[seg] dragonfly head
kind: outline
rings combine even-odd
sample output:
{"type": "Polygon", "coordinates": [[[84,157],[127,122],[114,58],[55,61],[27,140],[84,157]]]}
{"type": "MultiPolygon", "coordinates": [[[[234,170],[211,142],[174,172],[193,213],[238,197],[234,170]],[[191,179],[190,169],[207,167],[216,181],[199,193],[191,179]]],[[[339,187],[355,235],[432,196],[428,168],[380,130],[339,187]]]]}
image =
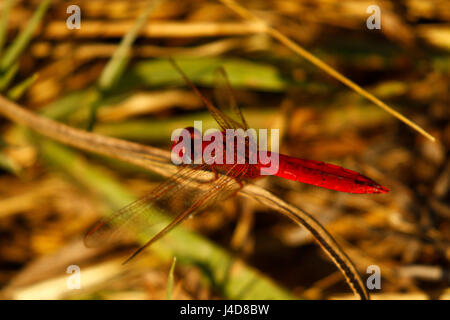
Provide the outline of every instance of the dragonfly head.
{"type": "Polygon", "coordinates": [[[177,156],[181,159],[188,157],[192,161],[198,156],[194,152],[194,142],[197,138],[202,144],[202,136],[201,132],[197,129],[193,127],[188,127],[184,128],[180,135],[173,140],[171,148],[172,152],[175,152],[177,156]]]}

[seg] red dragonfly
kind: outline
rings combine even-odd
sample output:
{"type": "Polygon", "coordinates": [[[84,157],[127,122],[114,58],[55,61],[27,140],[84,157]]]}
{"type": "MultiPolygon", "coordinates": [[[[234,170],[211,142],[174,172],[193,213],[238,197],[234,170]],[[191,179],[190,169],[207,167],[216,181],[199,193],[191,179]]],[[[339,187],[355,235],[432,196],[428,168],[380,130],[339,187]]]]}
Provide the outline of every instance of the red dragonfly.
{"type": "MultiPolygon", "coordinates": [[[[90,247],[122,237],[125,231],[132,232],[134,236],[151,238],[145,244],[131,255],[124,263],[129,261],[188,217],[213,203],[231,196],[241,189],[246,182],[263,177],[260,172],[267,164],[257,163],[251,164],[246,162],[242,164],[182,164],[174,175],[161,184],[151,193],[123,208],[111,216],[103,219],[92,228],[85,237],[85,244],[90,247]],[[171,221],[167,219],[167,213],[175,215],[171,221]]],[[[354,171],[335,165],[318,161],[301,159],[277,153],[278,159],[278,166],[275,175],[279,177],[342,192],[363,194],[378,193],[386,193],[390,191],[369,178],[354,171]]],[[[227,77],[223,68],[218,69],[219,82],[214,90],[219,107],[212,104],[192,83],[175,62],[171,61],[186,82],[201,99],[220,127],[223,136],[228,129],[248,129],[247,123],[233,96],[227,77]]],[[[188,130],[192,142],[200,132],[189,126],[188,130]]],[[[202,142],[202,151],[208,146],[208,142],[202,142]]],[[[177,140],[173,142],[172,149],[181,141],[177,140]]],[[[234,151],[234,160],[239,155],[234,151]]],[[[179,157],[185,156],[184,152],[180,152],[179,157]]],[[[251,150],[247,150],[247,161],[251,150]]],[[[224,147],[223,156],[225,157],[226,151],[224,147]]],[[[248,139],[245,145],[248,149],[248,139]]],[[[190,156],[192,161],[195,155],[190,156]]]]}

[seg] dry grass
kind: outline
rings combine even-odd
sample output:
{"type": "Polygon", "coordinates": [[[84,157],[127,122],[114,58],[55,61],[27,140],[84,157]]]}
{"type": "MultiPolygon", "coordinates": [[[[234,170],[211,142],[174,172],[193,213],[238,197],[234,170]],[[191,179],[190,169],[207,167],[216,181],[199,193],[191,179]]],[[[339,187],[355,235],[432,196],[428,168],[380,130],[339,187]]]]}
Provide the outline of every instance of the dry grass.
{"type": "MultiPolygon", "coordinates": [[[[100,98],[94,89],[109,59],[149,1],[79,1],[83,16],[81,30],[70,31],[64,26],[66,2],[54,1],[19,60],[15,77],[4,92],[21,85],[27,90],[17,98],[20,104],[75,127],[86,128],[92,104],[97,100],[98,110],[93,132],[136,141],[168,150],[168,138],[172,129],[192,125],[193,119],[210,119],[194,95],[182,87],[177,74],[160,62],[160,58],[177,55],[190,78],[208,95],[212,84],[210,75],[217,65],[225,65],[250,125],[257,127],[277,127],[282,129],[281,152],[296,156],[333,162],[360,171],[392,189],[388,195],[382,196],[344,194],[270,178],[260,182],[262,187],[272,191],[280,198],[311,213],[337,240],[365,279],[367,265],[379,265],[382,273],[382,287],[373,297],[408,299],[448,298],[449,226],[450,142],[449,109],[449,33],[450,9],[447,1],[408,1],[401,5],[394,1],[378,1],[382,9],[382,30],[370,31],[365,28],[365,8],[373,2],[349,1],[277,1],[253,2],[249,7],[252,13],[264,19],[265,23],[243,20],[219,1],[164,1],[155,11],[132,47],[129,64],[113,89],[100,98]],[[368,91],[428,131],[437,140],[434,144],[293,53],[267,33],[266,22],[368,91]],[[26,83],[34,73],[39,76],[26,83]]],[[[105,195],[115,191],[85,186],[87,182],[77,177],[83,168],[78,164],[67,170],[48,156],[45,143],[8,121],[2,119],[0,139],[0,284],[6,297],[21,298],[91,298],[114,299],[140,298],[165,299],[173,251],[156,247],[134,264],[122,269],[119,265],[129,251],[129,245],[90,252],[81,245],[80,238],[96,219],[118,205],[105,195]],[[65,268],[73,261],[79,263],[87,276],[86,290],[75,295],[59,289],[65,282],[65,268]]],[[[250,266],[297,298],[343,298],[348,291],[342,276],[312,241],[312,236],[269,208],[237,197],[190,220],[185,224],[239,260],[229,268],[233,274],[250,266]]],[[[172,297],[199,299],[239,297],[239,293],[212,282],[205,266],[196,266],[177,256],[172,297]]],[[[141,195],[152,189],[160,179],[140,169],[78,151],[75,157],[109,177],[114,184],[134,195],[141,195]]],[[[23,1],[12,6],[6,37],[9,46],[35,11],[38,1],[23,1]]]]}

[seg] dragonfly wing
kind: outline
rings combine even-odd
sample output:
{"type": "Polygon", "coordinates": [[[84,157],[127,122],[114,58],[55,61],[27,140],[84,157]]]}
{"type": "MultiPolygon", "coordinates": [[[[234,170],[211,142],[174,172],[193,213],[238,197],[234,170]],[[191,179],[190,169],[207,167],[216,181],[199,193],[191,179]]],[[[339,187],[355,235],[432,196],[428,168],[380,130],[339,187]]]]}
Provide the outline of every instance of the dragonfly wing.
{"type": "Polygon", "coordinates": [[[96,247],[125,239],[131,230],[130,226],[142,223],[149,227],[158,228],[164,221],[158,221],[157,212],[157,204],[162,202],[167,198],[174,194],[180,189],[184,187],[183,181],[196,179],[201,172],[202,167],[182,166],[179,171],[162,183],[151,192],[143,197],[133,202],[122,208],[113,214],[100,220],[85,236],[84,240],[86,247],[96,247]],[[153,225],[152,220],[155,220],[153,225]]]}
{"type": "Polygon", "coordinates": [[[223,67],[220,67],[216,70],[214,79],[215,83],[214,90],[215,99],[218,108],[225,116],[229,116],[231,122],[239,128],[246,130],[248,129],[248,125],[238,104],[227,74],[223,67]]]}
{"type": "Polygon", "coordinates": [[[123,208],[113,215],[100,221],[85,237],[86,246],[97,246],[103,243],[110,243],[131,235],[140,239],[150,239],[145,245],[129,258],[127,262],[152,243],[156,241],[181,222],[192,214],[206,207],[217,200],[228,197],[242,186],[237,180],[245,170],[230,170],[229,175],[220,175],[217,179],[212,172],[205,172],[207,165],[202,165],[196,168],[189,166],[184,168],[178,173],[155,189],[155,191],[123,208]],[[171,220],[170,215],[176,215],[175,219],[171,220]]]}
{"type": "Polygon", "coordinates": [[[248,166],[244,165],[245,166],[233,165],[228,171],[226,175],[222,175],[214,180],[209,189],[200,193],[186,210],[180,213],[166,226],[130,256],[124,263],[125,264],[131,260],[148,247],[162,237],[192,214],[197,212],[207,207],[211,204],[217,202],[217,200],[224,199],[237,192],[244,185],[240,182],[240,178],[245,175],[248,166]]]}
{"type": "Polygon", "coordinates": [[[189,79],[186,75],[173,59],[170,59],[170,61],[174,67],[180,74],[184,80],[187,84],[195,93],[202,101],[221,128],[223,132],[227,129],[233,129],[244,128],[242,124],[234,120],[225,114],[210,102],[200,91],[189,79]]]}

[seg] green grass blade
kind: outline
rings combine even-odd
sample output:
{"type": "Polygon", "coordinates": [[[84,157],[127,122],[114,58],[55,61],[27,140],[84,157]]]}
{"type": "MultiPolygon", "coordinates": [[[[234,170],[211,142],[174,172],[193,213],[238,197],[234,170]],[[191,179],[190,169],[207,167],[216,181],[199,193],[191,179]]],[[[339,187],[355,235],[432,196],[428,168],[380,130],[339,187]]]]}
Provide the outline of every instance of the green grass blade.
{"type": "Polygon", "coordinates": [[[92,131],[96,122],[97,118],[97,113],[98,109],[101,105],[104,97],[104,92],[100,90],[96,90],[96,97],[91,103],[89,107],[89,114],[87,126],[87,131],[92,131]]]}
{"type": "Polygon", "coordinates": [[[18,64],[17,62],[10,67],[3,73],[0,73],[0,92],[1,92],[6,89],[14,78],[17,73],[19,65],[18,64]]]}
{"type": "Polygon", "coordinates": [[[12,0],[5,0],[3,7],[2,13],[0,19],[0,58],[2,55],[2,51],[4,43],[6,38],[8,25],[9,15],[11,9],[14,1],[12,0]]]}
{"type": "Polygon", "coordinates": [[[21,82],[9,90],[7,96],[12,100],[18,100],[28,89],[36,80],[38,77],[38,73],[36,73],[21,82]]]}
{"type": "Polygon", "coordinates": [[[148,5],[142,14],[137,19],[132,29],[123,37],[119,46],[105,67],[100,77],[99,84],[101,90],[107,90],[111,88],[123,72],[128,61],[132,46],[139,33],[146,23],[150,14],[158,4],[162,2],[162,0],[153,0],[148,5]]]}
{"type": "MultiPolygon", "coordinates": [[[[271,65],[242,59],[232,58],[208,57],[200,59],[194,58],[174,57],[178,65],[195,84],[211,86],[214,84],[214,74],[218,67],[222,67],[226,70],[229,80],[233,88],[245,88],[258,90],[278,92],[286,89],[287,85],[292,84],[292,82],[285,79],[275,67],[271,65]]],[[[153,86],[161,86],[175,84],[184,84],[183,80],[167,59],[154,59],[143,61],[136,64],[129,76],[138,79],[146,85],[153,86]]]]}
{"type": "MultiPolygon", "coordinates": [[[[98,85],[101,92],[105,92],[111,89],[117,82],[125,70],[129,60],[132,46],[139,33],[147,21],[149,16],[154,9],[163,0],[154,0],[149,3],[143,13],[139,16],[131,30],[123,37],[119,46],[101,73],[98,85]]],[[[88,121],[87,130],[92,131],[94,124],[95,126],[97,111],[101,104],[99,101],[94,101],[91,106],[90,115],[88,121]]]]}
{"type": "Polygon", "coordinates": [[[174,257],[172,263],[169,273],[168,279],[166,296],[166,300],[171,300],[172,298],[173,287],[174,279],[174,273],[176,261],[176,257],[174,257]]]}
{"type": "Polygon", "coordinates": [[[0,71],[6,70],[8,68],[15,62],[26,47],[30,41],[36,28],[42,19],[46,11],[50,4],[51,0],[43,0],[39,5],[32,17],[25,28],[14,41],[11,45],[6,51],[0,62],[0,71]]]}

